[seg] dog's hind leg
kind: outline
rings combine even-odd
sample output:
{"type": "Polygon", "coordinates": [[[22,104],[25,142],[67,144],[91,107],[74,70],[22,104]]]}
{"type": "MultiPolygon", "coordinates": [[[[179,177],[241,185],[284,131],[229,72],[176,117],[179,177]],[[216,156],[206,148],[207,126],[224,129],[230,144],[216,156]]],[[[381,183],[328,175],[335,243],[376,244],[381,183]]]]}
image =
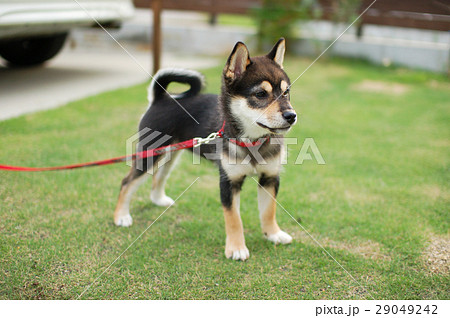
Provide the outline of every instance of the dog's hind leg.
{"type": "Polygon", "coordinates": [[[157,167],[155,167],[156,172],[153,176],[152,187],[150,195],[150,198],[153,203],[159,206],[169,206],[174,204],[174,200],[169,197],[165,193],[165,185],[170,173],[177,162],[182,151],[178,151],[176,152],[167,154],[157,163],[157,167]]]}
{"type": "MultiPolygon", "coordinates": [[[[143,182],[148,178],[149,174],[153,174],[157,170],[162,158],[161,155],[142,158],[138,157],[133,161],[133,165],[128,175],[122,180],[122,184],[117,204],[114,215],[114,223],[119,226],[130,226],[132,223],[132,218],[130,214],[130,204],[132,196],[143,182]]],[[[166,135],[155,141],[155,134],[153,133],[149,135],[142,134],[137,148],[138,152],[164,146],[168,146],[171,141],[166,135]]],[[[160,136],[156,133],[156,137],[160,136]]]]}
{"type": "Polygon", "coordinates": [[[279,186],[279,176],[273,176],[269,177],[263,174],[260,178],[258,189],[258,206],[260,213],[260,218],[262,230],[266,238],[276,244],[286,244],[291,243],[292,237],[288,234],[280,229],[276,221],[276,197],[279,186]]]}
{"type": "Polygon", "coordinates": [[[121,189],[116,207],[114,214],[114,223],[118,226],[122,226],[127,227],[132,225],[132,218],[130,214],[130,204],[133,193],[134,194],[141,184],[145,182],[149,175],[146,173],[135,168],[134,164],[129,173],[122,181],[121,189]]]}

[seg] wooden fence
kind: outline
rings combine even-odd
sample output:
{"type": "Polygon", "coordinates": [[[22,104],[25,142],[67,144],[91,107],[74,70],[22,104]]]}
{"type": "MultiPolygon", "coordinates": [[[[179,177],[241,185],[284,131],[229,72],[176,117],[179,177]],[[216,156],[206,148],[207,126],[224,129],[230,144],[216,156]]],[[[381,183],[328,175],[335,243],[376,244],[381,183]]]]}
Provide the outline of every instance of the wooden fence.
{"type": "MultiPolygon", "coordinates": [[[[360,31],[364,24],[371,24],[445,31],[450,31],[450,0],[376,0],[370,8],[361,18],[359,23],[360,31]]],[[[184,10],[206,12],[215,15],[222,13],[239,14],[248,14],[250,9],[260,7],[262,2],[261,0],[134,0],[135,6],[139,8],[151,8],[153,12],[154,25],[153,30],[153,59],[154,73],[160,68],[161,40],[161,11],[166,9],[169,10],[184,10]]],[[[339,9],[339,0],[318,0],[322,13],[321,19],[333,20],[339,9]]],[[[362,0],[356,14],[363,12],[374,0],[362,0]]]]}

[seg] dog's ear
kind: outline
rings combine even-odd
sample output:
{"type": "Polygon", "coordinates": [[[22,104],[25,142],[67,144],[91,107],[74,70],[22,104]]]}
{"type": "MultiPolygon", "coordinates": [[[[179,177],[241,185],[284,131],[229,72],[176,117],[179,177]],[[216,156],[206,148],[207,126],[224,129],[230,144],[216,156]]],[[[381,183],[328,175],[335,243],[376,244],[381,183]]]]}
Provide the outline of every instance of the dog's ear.
{"type": "Polygon", "coordinates": [[[251,62],[250,59],[249,52],[245,44],[241,42],[237,42],[232,52],[229,57],[226,65],[224,70],[224,74],[226,78],[233,81],[238,78],[244,73],[248,66],[251,62]]]}
{"type": "Polygon", "coordinates": [[[267,55],[268,58],[273,60],[282,68],[283,68],[283,64],[285,52],[285,39],[281,37],[272,49],[267,55]]]}

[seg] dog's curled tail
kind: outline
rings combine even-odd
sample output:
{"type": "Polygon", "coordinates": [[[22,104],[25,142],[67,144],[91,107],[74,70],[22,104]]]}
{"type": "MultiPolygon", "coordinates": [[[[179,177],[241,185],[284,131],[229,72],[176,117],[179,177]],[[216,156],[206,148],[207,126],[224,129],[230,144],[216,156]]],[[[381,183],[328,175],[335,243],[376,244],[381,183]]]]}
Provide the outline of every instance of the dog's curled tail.
{"type": "Polygon", "coordinates": [[[204,85],[204,79],[203,75],[198,72],[193,70],[183,69],[169,68],[171,69],[163,69],[158,71],[153,78],[151,83],[148,88],[148,98],[150,105],[155,101],[159,100],[165,96],[170,96],[176,99],[194,96],[198,94],[201,90],[204,85]],[[180,94],[176,95],[170,95],[167,91],[167,86],[172,82],[176,82],[190,85],[190,89],[180,94]]]}

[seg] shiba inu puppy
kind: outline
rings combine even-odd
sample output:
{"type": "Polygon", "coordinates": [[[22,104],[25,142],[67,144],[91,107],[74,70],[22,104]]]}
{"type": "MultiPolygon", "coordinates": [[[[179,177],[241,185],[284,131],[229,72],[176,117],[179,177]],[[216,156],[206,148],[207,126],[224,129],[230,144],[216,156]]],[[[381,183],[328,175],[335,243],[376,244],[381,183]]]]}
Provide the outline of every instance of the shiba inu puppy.
{"type": "MultiPolygon", "coordinates": [[[[290,102],[290,81],[283,68],[283,62],[285,50],[285,40],[281,38],[267,55],[250,58],[246,45],[239,41],[233,49],[223,70],[221,95],[199,94],[204,82],[202,75],[192,70],[172,69],[162,70],[157,73],[149,87],[149,97],[150,105],[139,124],[140,137],[138,147],[141,151],[200,137],[205,137],[219,130],[221,138],[193,149],[200,155],[216,163],[220,172],[220,193],[225,221],[226,238],[225,253],[227,258],[245,261],[250,255],[245,243],[244,233],[240,213],[240,191],[245,178],[250,175],[259,176],[258,195],[258,206],[262,231],[265,237],[276,244],[287,244],[292,241],[292,237],[280,229],[276,221],[276,198],[279,187],[279,177],[283,155],[282,137],[296,122],[297,116],[290,102]],[[190,89],[179,95],[172,96],[167,93],[166,89],[171,82],[178,82],[190,85],[190,89]],[[161,137],[157,144],[154,138],[155,134],[161,137]]],[[[169,155],[134,160],[130,173],[123,179],[114,219],[115,224],[119,226],[131,226],[132,220],[129,209],[131,196],[149,175],[149,171],[154,171],[150,198],[156,205],[169,206],[175,202],[165,194],[165,183],[180,151],[169,155]]]]}

